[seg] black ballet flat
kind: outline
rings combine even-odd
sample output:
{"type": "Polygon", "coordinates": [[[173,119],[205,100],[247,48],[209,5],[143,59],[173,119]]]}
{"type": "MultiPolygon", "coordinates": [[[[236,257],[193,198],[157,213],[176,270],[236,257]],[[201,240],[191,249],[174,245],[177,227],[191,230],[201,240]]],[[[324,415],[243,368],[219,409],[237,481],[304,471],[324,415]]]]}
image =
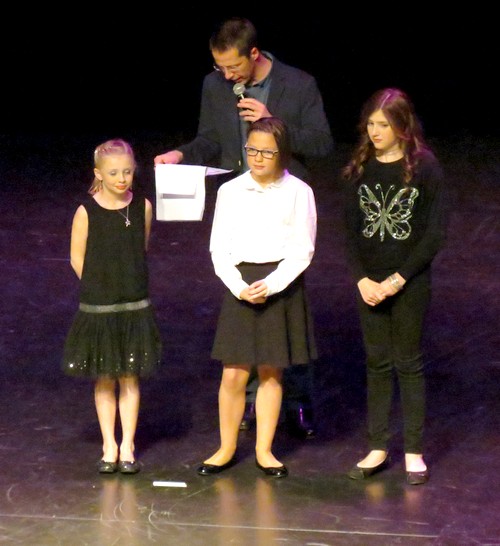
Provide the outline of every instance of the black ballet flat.
{"type": "Polygon", "coordinates": [[[102,460],[100,460],[97,465],[98,469],[98,472],[102,474],[112,474],[118,471],[118,464],[115,462],[110,462],[102,460]]]}
{"type": "Polygon", "coordinates": [[[234,457],[226,463],[222,465],[218,465],[203,463],[197,468],[197,473],[203,476],[212,475],[220,473],[234,465],[236,461],[234,457]]]}
{"type": "Polygon", "coordinates": [[[255,461],[257,468],[264,472],[265,475],[277,478],[287,477],[289,473],[285,465],[278,467],[265,467],[259,464],[256,458],[255,461]]]}
{"type": "Polygon", "coordinates": [[[136,461],[122,461],[120,460],[118,464],[118,470],[123,474],[135,474],[139,472],[140,470],[140,466],[138,462],[136,461]]]}
{"type": "Polygon", "coordinates": [[[406,472],[406,480],[409,485],[419,485],[427,483],[429,479],[429,472],[427,468],[425,471],[419,471],[415,472],[409,471],[406,472]]]}
{"type": "Polygon", "coordinates": [[[373,467],[360,467],[356,464],[348,473],[349,478],[356,480],[362,480],[367,478],[385,469],[389,466],[390,459],[388,454],[384,461],[373,467]]]}

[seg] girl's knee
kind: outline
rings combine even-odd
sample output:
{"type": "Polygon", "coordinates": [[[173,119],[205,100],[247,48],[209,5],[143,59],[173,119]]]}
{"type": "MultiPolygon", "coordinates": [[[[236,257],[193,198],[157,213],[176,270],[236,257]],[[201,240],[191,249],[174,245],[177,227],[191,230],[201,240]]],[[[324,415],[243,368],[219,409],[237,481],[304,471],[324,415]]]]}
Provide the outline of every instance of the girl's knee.
{"type": "Polygon", "coordinates": [[[279,368],[270,366],[259,366],[258,370],[259,376],[259,381],[260,385],[265,384],[281,386],[283,373],[283,368],[279,368]]]}
{"type": "Polygon", "coordinates": [[[248,380],[249,374],[249,370],[245,368],[239,367],[224,367],[221,383],[226,389],[234,390],[245,389],[248,380]]]}
{"type": "Polygon", "coordinates": [[[421,353],[417,353],[412,355],[400,356],[396,359],[395,364],[396,369],[398,374],[406,376],[419,376],[423,374],[424,366],[422,355],[421,353]]]}

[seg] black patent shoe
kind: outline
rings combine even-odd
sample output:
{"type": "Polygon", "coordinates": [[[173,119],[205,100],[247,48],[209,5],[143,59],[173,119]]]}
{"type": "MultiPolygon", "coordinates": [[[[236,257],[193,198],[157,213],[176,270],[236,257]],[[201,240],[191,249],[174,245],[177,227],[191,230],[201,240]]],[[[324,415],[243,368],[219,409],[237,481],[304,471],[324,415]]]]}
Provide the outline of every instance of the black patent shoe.
{"type": "Polygon", "coordinates": [[[288,410],[286,416],[287,424],[291,433],[295,436],[305,440],[315,438],[316,434],[315,426],[314,426],[311,408],[304,405],[299,405],[298,407],[288,410]]]}
{"type": "Polygon", "coordinates": [[[222,465],[218,465],[203,463],[198,467],[197,472],[200,475],[204,476],[217,474],[229,468],[235,464],[235,459],[234,457],[226,463],[222,465]]]}
{"type": "Polygon", "coordinates": [[[285,465],[281,465],[280,467],[265,467],[259,464],[258,460],[256,458],[255,461],[257,468],[264,472],[265,475],[277,478],[287,477],[289,473],[285,465]]]}
{"type": "Polygon", "coordinates": [[[239,431],[246,431],[253,427],[256,421],[255,404],[254,402],[247,402],[245,406],[245,412],[239,427],[239,431]]]}
{"type": "Polygon", "coordinates": [[[118,464],[115,462],[110,462],[102,460],[100,460],[97,465],[98,469],[98,472],[102,474],[112,474],[118,471],[118,464]]]}
{"type": "Polygon", "coordinates": [[[414,472],[410,471],[406,471],[406,480],[409,485],[419,485],[427,483],[429,479],[429,472],[427,468],[427,470],[414,472]]]}
{"type": "Polygon", "coordinates": [[[118,470],[123,474],[135,474],[139,472],[140,471],[140,467],[138,462],[136,461],[119,461],[118,466],[118,470]]]}
{"type": "Polygon", "coordinates": [[[373,467],[360,467],[356,464],[348,473],[349,478],[356,480],[362,480],[367,478],[387,468],[389,464],[390,459],[388,454],[385,459],[379,464],[373,467]]]}

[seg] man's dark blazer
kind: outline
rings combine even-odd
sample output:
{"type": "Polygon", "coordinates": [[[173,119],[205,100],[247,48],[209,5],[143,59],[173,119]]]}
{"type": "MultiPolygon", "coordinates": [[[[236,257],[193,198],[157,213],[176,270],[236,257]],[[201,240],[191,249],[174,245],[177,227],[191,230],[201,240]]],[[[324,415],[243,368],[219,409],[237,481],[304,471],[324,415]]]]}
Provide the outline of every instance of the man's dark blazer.
{"type": "MultiPolygon", "coordinates": [[[[293,158],[288,170],[297,177],[302,178],[307,174],[306,160],[325,157],[333,151],[333,142],[321,95],[314,77],[299,69],[285,64],[274,58],[271,73],[271,82],[267,107],[270,113],[284,122],[290,133],[293,158]]],[[[242,168],[241,150],[242,142],[246,135],[240,136],[240,123],[236,104],[238,100],[232,89],[234,83],[227,80],[216,70],[204,77],[199,122],[197,134],[193,141],[178,147],[184,154],[183,163],[199,165],[211,165],[240,172],[242,168]]]]}

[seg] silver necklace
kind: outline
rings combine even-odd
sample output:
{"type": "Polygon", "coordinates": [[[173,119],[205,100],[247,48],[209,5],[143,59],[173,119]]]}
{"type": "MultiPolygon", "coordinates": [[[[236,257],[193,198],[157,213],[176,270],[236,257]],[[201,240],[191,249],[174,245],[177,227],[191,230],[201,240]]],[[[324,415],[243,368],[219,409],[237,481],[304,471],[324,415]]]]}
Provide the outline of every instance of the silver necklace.
{"type": "Polygon", "coordinates": [[[128,227],[131,225],[131,221],[129,219],[129,205],[127,205],[126,210],[126,215],[121,212],[122,211],[118,209],[116,210],[124,219],[125,217],[125,226],[128,227]]]}

